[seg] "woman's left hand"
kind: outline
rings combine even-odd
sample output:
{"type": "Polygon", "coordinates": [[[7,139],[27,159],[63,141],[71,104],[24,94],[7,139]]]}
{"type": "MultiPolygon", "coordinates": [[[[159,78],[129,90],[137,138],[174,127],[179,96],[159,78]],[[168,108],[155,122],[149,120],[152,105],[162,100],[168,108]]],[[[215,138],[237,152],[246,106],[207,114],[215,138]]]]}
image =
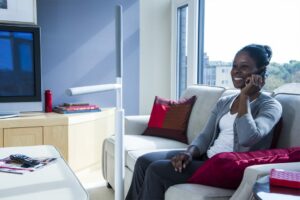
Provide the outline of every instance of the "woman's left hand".
{"type": "Polygon", "coordinates": [[[191,153],[187,152],[184,152],[180,153],[174,156],[171,160],[171,162],[174,168],[174,170],[181,173],[184,168],[186,168],[187,165],[191,162],[192,158],[192,157],[191,153]]]}

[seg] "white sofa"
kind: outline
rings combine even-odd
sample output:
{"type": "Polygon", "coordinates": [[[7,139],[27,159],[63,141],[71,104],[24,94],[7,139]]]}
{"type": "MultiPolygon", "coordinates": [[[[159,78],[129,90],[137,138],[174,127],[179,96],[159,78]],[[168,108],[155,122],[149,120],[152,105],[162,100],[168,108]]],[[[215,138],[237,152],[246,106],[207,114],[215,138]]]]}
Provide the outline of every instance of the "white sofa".
{"type": "MultiPolygon", "coordinates": [[[[196,184],[180,184],[172,186],[165,192],[165,200],[196,199],[194,200],[211,199],[233,199],[240,200],[253,199],[252,192],[252,186],[258,178],[269,173],[270,169],[276,167],[276,168],[289,169],[300,171],[300,162],[295,163],[275,164],[257,165],[249,167],[245,170],[243,179],[237,190],[232,190],[196,184]]],[[[124,138],[125,156],[125,194],[128,191],[132,178],[135,162],[138,157],[149,152],[173,149],[185,149],[188,145],[177,141],[164,138],[140,135],[146,128],[149,120],[149,116],[127,116],[125,120],[125,134],[124,138]]],[[[224,95],[232,94],[236,90],[227,90],[223,88],[200,85],[189,86],[183,95],[185,97],[197,96],[197,100],[193,108],[189,121],[187,133],[189,143],[193,140],[205,124],[209,116],[211,110],[219,98],[224,95]]],[[[278,147],[283,148],[285,147],[300,146],[300,95],[284,94],[270,94],[280,101],[283,107],[283,126],[279,140],[278,147]]],[[[104,140],[103,147],[103,153],[102,157],[103,161],[103,177],[107,180],[108,184],[114,188],[114,138],[113,136],[104,140]]]]}

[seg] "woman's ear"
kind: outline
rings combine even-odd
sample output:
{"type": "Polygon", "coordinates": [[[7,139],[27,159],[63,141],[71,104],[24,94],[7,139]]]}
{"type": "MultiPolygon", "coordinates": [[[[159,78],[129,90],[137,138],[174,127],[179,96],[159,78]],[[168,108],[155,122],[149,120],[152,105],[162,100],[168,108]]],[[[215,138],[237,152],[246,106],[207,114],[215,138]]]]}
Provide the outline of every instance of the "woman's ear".
{"type": "Polygon", "coordinates": [[[258,69],[256,73],[255,74],[262,76],[264,78],[265,78],[266,68],[264,65],[262,68],[258,69]]]}
{"type": "Polygon", "coordinates": [[[265,77],[263,75],[262,80],[262,88],[265,84],[265,77]]]}

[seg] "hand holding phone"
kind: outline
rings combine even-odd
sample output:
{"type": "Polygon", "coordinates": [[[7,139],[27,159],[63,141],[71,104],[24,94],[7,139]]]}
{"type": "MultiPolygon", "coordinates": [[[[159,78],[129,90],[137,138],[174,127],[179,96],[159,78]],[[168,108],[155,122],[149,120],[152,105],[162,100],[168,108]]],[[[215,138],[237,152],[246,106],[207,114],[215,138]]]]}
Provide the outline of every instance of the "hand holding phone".
{"type": "Polygon", "coordinates": [[[251,96],[259,91],[260,91],[264,84],[264,81],[262,76],[257,74],[252,74],[252,75],[246,78],[245,83],[245,87],[241,90],[241,94],[242,93],[248,96],[251,96]]]}

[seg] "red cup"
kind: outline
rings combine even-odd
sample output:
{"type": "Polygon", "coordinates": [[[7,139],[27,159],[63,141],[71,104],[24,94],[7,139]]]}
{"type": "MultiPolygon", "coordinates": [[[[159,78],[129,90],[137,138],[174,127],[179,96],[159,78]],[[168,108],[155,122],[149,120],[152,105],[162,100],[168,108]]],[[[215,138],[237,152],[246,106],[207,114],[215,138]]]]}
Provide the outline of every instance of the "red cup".
{"type": "Polygon", "coordinates": [[[51,90],[45,90],[45,110],[46,114],[48,112],[52,112],[52,94],[51,90]]]}

